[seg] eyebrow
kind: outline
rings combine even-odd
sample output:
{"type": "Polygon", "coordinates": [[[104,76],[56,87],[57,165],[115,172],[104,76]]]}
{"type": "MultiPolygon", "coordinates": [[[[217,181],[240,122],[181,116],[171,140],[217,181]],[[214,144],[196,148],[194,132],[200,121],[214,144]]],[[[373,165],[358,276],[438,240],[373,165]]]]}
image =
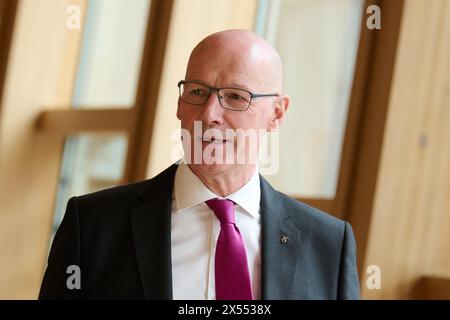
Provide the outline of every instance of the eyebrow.
{"type": "MultiPolygon", "coordinates": [[[[251,90],[248,86],[242,84],[232,83],[231,84],[221,87],[222,88],[231,88],[242,89],[246,90],[250,92],[252,92],[252,88],[251,90]]],[[[205,85],[214,87],[201,80],[197,79],[187,79],[184,81],[189,81],[198,82],[205,85]]]]}

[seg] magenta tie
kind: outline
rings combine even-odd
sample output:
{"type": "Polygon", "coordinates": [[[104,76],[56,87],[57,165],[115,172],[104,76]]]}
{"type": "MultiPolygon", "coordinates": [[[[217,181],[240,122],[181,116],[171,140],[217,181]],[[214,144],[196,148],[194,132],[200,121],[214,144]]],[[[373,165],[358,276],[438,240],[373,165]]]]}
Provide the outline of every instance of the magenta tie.
{"type": "Polygon", "coordinates": [[[244,243],[238,228],[235,223],[234,202],[230,200],[213,199],[205,202],[214,212],[220,222],[221,228],[216,247],[215,260],[215,278],[216,300],[252,300],[252,296],[250,279],[246,253],[244,243]]]}

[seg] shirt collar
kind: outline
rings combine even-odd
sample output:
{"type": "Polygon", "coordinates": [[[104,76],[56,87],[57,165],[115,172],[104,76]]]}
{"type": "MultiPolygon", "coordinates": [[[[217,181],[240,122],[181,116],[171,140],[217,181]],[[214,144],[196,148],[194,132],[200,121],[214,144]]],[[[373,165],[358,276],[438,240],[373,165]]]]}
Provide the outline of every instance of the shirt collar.
{"type": "MultiPolygon", "coordinates": [[[[176,213],[202,203],[208,200],[215,198],[223,199],[223,197],[218,196],[205,186],[201,180],[197,177],[185,163],[181,161],[176,171],[174,185],[174,190],[176,209],[176,213]]],[[[253,217],[257,217],[259,214],[260,198],[260,186],[259,171],[258,167],[249,181],[239,189],[225,198],[233,201],[253,217]]]]}

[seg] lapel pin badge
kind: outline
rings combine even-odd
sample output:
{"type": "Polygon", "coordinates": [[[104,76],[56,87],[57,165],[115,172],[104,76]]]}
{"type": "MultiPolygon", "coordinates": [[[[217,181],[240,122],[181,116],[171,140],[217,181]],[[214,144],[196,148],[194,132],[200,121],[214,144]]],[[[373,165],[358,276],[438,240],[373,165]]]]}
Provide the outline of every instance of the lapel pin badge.
{"type": "Polygon", "coordinates": [[[281,235],[280,242],[284,244],[288,242],[288,237],[285,235],[283,235],[282,237],[281,235]]]}

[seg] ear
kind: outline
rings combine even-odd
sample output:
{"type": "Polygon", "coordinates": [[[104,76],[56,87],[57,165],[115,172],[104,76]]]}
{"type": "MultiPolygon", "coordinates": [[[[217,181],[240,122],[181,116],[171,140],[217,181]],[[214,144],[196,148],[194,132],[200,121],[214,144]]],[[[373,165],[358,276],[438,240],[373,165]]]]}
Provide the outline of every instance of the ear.
{"type": "Polygon", "coordinates": [[[273,111],[272,118],[269,124],[268,131],[273,131],[279,128],[284,119],[286,113],[289,106],[290,101],[290,97],[286,95],[285,95],[278,97],[275,103],[273,111]]]}
{"type": "Polygon", "coordinates": [[[180,113],[181,113],[180,108],[181,101],[180,98],[178,98],[177,109],[176,115],[179,120],[181,120],[180,113]]]}

